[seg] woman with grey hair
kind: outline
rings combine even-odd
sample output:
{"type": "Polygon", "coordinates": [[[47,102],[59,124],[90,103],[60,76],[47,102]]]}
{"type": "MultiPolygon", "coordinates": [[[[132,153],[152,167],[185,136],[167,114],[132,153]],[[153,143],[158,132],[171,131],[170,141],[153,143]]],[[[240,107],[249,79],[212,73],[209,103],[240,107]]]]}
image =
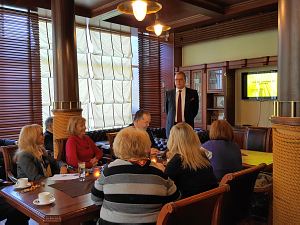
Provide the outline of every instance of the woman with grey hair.
{"type": "Polygon", "coordinates": [[[105,167],[99,179],[95,181],[94,187],[92,189],[92,200],[98,205],[102,205],[100,212],[100,217],[98,224],[104,225],[109,224],[116,224],[120,225],[125,224],[155,224],[160,210],[165,203],[176,200],[180,198],[180,193],[172,180],[161,171],[155,163],[151,162],[147,156],[152,144],[146,131],[132,127],[128,127],[120,131],[115,138],[113,146],[114,152],[118,158],[105,167]]]}

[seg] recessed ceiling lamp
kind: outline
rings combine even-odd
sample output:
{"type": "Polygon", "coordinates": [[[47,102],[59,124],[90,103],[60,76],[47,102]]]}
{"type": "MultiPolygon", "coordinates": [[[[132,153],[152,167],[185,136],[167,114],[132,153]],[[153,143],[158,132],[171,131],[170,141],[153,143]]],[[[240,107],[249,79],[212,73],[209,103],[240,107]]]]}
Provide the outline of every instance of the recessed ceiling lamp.
{"type": "Polygon", "coordinates": [[[152,32],[156,32],[154,33],[158,36],[160,36],[163,31],[167,31],[171,29],[171,27],[166,25],[161,24],[158,19],[156,19],[155,24],[150,26],[146,27],[146,30],[152,32]]]}
{"type": "Polygon", "coordinates": [[[145,18],[146,14],[150,14],[158,12],[162,7],[163,6],[159,3],[155,1],[145,0],[135,0],[131,1],[125,1],[121,3],[117,6],[117,10],[125,14],[128,14],[136,16],[135,17],[138,21],[142,21],[145,18]]]}

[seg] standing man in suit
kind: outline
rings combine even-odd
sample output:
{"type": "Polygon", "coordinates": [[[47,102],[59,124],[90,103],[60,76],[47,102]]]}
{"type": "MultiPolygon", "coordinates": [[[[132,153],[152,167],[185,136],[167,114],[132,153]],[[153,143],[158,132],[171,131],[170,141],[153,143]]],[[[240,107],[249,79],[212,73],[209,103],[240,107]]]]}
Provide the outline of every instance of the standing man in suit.
{"type": "Polygon", "coordinates": [[[170,130],[173,125],[181,122],[185,122],[194,127],[194,119],[198,113],[199,105],[199,99],[198,94],[196,90],[185,87],[186,79],[185,74],[181,71],[175,73],[175,84],[176,88],[171,90],[167,91],[166,96],[166,111],[167,115],[166,126],[166,134],[168,138],[169,136],[170,130]]]}

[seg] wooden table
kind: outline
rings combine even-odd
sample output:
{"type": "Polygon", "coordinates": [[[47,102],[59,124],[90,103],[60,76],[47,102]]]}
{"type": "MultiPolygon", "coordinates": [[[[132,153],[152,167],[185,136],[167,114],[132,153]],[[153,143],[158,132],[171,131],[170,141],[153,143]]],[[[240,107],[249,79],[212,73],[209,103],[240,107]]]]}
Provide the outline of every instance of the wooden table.
{"type": "MultiPolygon", "coordinates": [[[[48,186],[57,182],[67,182],[65,181],[53,181],[49,179],[44,180],[45,185],[37,188],[37,189],[25,193],[15,190],[13,186],[9,186],[4,188],[0,191],[0,195],[5,198],[7,202],[17,209],[36,221],[40,224],[43,225],[53,224],[58,225],[79,225],[81,222],[100,217],[99,216],[100,208],[93,204],[90,193],[76,197],[71,197],[62,191],[61,191],[50,186],[48,186]],[[48,191],[52,193],[56,199],[55,202],[49,205],[41,206],[34,205],[33,202],[38,196],[38,192],[39,193],[44,191],[48,191]]],[[[74,188],[81,188],[81,182],[77,180],[79,185],[74,185],[74,188]]]]}
{"type": "Polygon", "coordinates": [[[245,150],[241,149],[242,155],[242,161],[244,165],[249,166],[254,166],[258,165],[262,163],[269,165],[273,163],[273,153],[266,152],[262,152],[249,150],[245,150]]]}

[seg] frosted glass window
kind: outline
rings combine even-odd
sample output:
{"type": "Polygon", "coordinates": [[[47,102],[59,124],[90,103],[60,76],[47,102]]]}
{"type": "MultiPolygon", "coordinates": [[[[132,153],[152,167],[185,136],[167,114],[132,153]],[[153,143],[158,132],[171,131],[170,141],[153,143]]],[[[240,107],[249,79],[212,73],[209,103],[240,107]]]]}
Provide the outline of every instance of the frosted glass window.
{"type": "Polygon", "coordinates": [[[122,62],[122,58],[118,57],[114,57],[112,58],[113,62],[114,78],[116,80],[123,80],[123,75],[122,62]]]}
{"type": "Polygon", "coordinates": [[[91,65],[92,63],[91,67],[93,74],[94,79],[100,79],[102,80],[104,76],[103,75],[102,61],[102,57],[99,55],[97,55],[91,54],[91,65]]]}
{"type": "MultiPolygon", "coordinates": [[[[86,118],[87,124],[89,130],[98,129],[120,127],[130,124],[132,121],[132,113],[131,109],[132,101],[132,61],[131,38],[129,35],[125,35],[81,27],[76,28],[77,57],[79,96],[82,110],[82,116],[86,118]]],[[[40,27],[40,56],[42,81],[43,120],[50,116],[54,99],[53,68],[52,34],[52,26],[51,22],[41,20],[39,25],[40,27]]]]}
{"type": "Polygon", "coordinates": [[[92,30],[90,32],[90,36],[92,47],[91,51],[90,52],[94,54],[102,55],[103,54],[101,42],[101,37],[100,32],[92,30]]]}
{"type": "Polygon", "coordinates": [[[110,33],[105,32],[101,32],[101,42],[103,54],[105,56],[113,56],[113,55],[112,38],[110,33]]]}
{"type": "Polygon", "coordinates": [[[114,78],[113,70],[112,57],[108,56],[102,56],[102,64],[103,70],[104,80],[113,80],[114,78]]]}
{"type": "Polygon", "coordinates": [[[122,47],[121,42],[121,38],[119,34],[112,34],[112,40],[114,56],[119,57],[123,57],[122,47]]]}
{"type": "Polygon", "coordinates": [[[77,53],[88,53],[88,47],[87,42],[86,29],[84,28],[78,28],[77,26],[76,31],[76,37],[77,49],[77,53]]]}
{"type": "Polygon", "coordinates": [[[88,65],[87,54],[77,54],[78,71],[78,78],[88,78],[89,76],[88,65]]]}

